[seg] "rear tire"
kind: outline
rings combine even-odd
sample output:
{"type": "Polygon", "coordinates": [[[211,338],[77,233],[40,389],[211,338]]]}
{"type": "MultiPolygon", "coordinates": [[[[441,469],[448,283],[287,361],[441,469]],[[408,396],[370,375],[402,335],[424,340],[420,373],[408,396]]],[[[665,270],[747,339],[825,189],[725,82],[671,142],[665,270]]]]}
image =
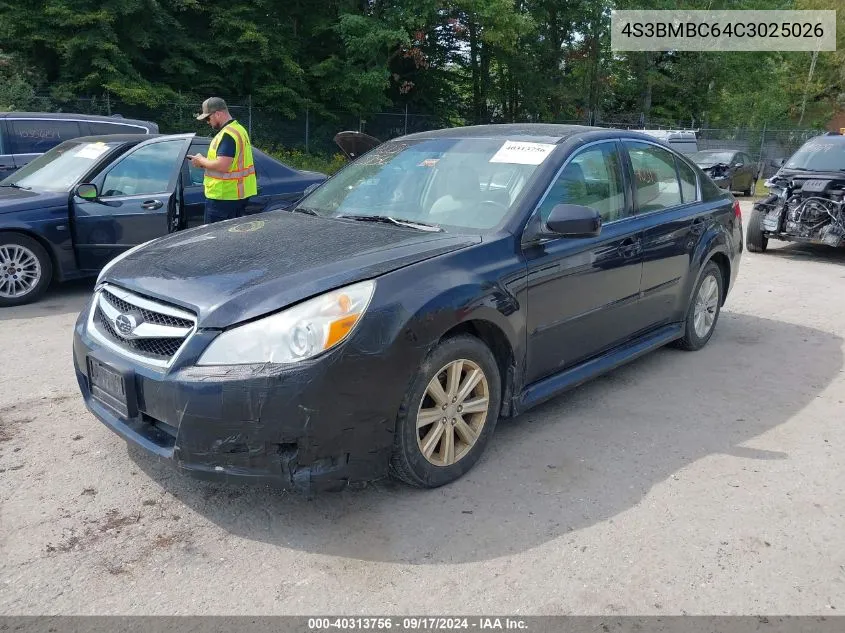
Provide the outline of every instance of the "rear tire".
{"type": "Polygon", "coordinates": [[[0,307],[9,307],[27,304],[35,301],[42,296],[49,286],[53,275],[52,261],[44,248],[34,239],[18,233],[0,233],[0,307]]]}
{"type": "Polygon", "coordinates": [[[761,227],[761,221],[762,215],[759,210],[754,208],[750,216],[746,233],[746,243],[747,247],[750,252],[761,253],[766,251],[768,243],[768,239],[763,233],[761,227]]]}
{"type": "Polygon", "coordinates": [[[399,410],[390,467],[391,475],[409,485],[422,488],[435,488],[455,481],[471,469],[479,459],[494,431],[500,409],[501,397],[501,380],[497,363],[490,349],[476,337],[461,335],[440,343],[424,360],[399,410]]]}
{"type": "Polygon", "coordinates": [[[743,191],[743,195],[747,197],[751,197],[754,192],[756,186],[756,182],[752,179],[749,184],[748,188],[743,191]]]}
{"type": "Polygon", "coordinates": [[[721,268],[714,261],[709,261],[705,266],[701,276],[691,295],[687,312],[684,337],[677,342],[676,346],[687,351],[696,351],[704,347],[710,339],[715,329],[719,316],[723,293],[723,280],[721,268]]]}

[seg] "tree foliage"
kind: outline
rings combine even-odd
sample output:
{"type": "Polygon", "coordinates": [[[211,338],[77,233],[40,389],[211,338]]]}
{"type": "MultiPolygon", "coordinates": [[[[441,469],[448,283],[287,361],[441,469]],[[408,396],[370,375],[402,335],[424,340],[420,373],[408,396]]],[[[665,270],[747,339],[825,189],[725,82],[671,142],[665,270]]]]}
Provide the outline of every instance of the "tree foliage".
{"type": "Polygon", "coordinates": [[[610,11],[619,8],[770,8],[832,8],[830,0],[450,0],[30,0],[0,0],[0,108],[33,106],[43,94],[60,103],[76,96],[110,94],[126,103],[155,106],[176,101],[197,101],[211,94],[272,109],[291,117],[307,108],[314,112],[345,111],[364,114],[384,108],[406,106],[458,123],[535,120],[553,121],[598,120],[625,123],[688,122],[693,125],[742,126],[820,124],[845,106],[845,11],[839,11],[839,51],[819,54],[810,78],[811,53],[718,53],[675,52],[617,53],[610,49],[610,11]]]}

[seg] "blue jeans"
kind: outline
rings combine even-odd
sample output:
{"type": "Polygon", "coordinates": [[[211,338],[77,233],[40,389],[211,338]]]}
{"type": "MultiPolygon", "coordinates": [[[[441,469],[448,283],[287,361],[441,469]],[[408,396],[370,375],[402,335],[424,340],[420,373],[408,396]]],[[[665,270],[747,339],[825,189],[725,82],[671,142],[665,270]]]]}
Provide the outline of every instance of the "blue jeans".
{"type": "Polygon", "coordinates": [[[243,216],[249,199],[235,200],[220,200],[206,199],[204,217],[204,223],[206,224],[243,216]]]}

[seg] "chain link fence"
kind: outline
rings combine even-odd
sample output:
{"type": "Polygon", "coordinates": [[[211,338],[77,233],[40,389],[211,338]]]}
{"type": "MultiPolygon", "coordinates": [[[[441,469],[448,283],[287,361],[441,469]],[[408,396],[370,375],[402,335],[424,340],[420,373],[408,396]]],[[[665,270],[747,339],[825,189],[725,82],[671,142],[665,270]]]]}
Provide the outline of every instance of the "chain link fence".
{"type": "MultiPolygon", "coordinates": [[[[356,130],[369,134],[381,140],[386,140],[407,134],[446,127],[451,125],[436,116],[415,112],[407,108],[361,116],[350,112],[302,111],[292,118],[276,111],[247,104],[229,102],[230,113],[248,128],[254,146],[270,151],[284,149],[328,156],[340,152],[332,140],[339,131],[356,130]]],[[[642,113],[615,114],[606,121],[594,112],[587,112],[582,119],[560,120],[553,122],[637,130],[649,129],[695,132],[700,150],[714,149],[746,152],[757,163],[759,176],[765,178],[774,173],[783,159],[787,158],[807,140],[825,132],[818,129],[761,129],[696,127],[695,121],[677,122],[655,119],[647,120],[642,113]]],[[[59,103],[47,97],[36,97],[32,105],[42,111],[57,111],[125,117],[155,122],[162,133],[194,132],[202,136],[212,136],[209,125],[195,120],[195,116],[201,109],[201,103],[188,99],[152,106],[126,104],[107,95],[99,97],[78,98],[59,103]]]]}

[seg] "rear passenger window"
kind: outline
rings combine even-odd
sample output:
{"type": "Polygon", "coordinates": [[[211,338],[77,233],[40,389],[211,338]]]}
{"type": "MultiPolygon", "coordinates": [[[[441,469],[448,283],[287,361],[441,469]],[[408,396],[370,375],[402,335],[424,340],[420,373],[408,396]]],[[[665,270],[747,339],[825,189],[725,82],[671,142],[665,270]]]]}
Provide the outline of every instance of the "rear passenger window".
{"type": "Polygon", "coordinates": [[[9,154],[39,154],[47,151],[64,141],[81,136],[79,125],[76,121],[63,121],[47,119],[24,120],[16,119],[7,119],[7,123],[9,146],[9,154]]]}
{"type": "Polygon", "coordinates": [[[634,174],[635,193],[636,201],[639,213],[654,211],[676,206],[682,203],[681,190],[676,172],[674,156],[669,152],[659,147],[645,143],[628,141],[626,145],[631,161],[634,174]]]}
{"type": "Polygon", "coordinates": [[[683,203],[688,203],[697,200],[696,183],[697,181],[695,172],[692,168],[680,159],[676,159],[678,169],[680,177],[683,203]]]}
{"type": "Polygon", "coordinates": [[[124,124],[94,121],[88,121],[93,135],[126,134],[147,134],[146,129],[136,126],[124,124]]]}

